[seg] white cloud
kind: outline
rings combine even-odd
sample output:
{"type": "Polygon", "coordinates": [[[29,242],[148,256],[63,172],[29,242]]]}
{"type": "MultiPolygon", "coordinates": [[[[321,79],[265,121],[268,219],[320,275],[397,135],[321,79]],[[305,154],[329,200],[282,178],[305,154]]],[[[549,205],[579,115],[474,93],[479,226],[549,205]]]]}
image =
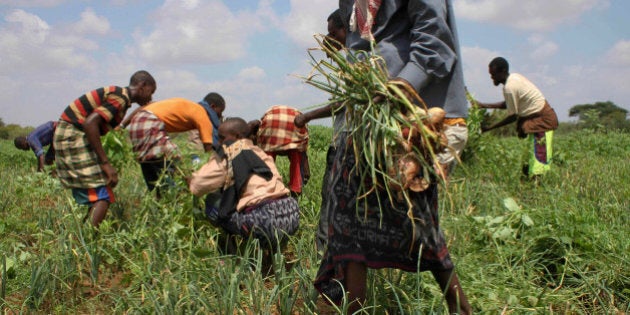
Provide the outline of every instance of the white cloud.
{"type": "Polygon", "coordinates": [[[56,6],[65,2],[67,1],[65,0],[1,0],[0,4],[9,6],[30,7],[51,7],[56,6]]]}
{"type": "Polygon", "coordinates": [[[616,42],[614,46],[606,53],[604,59],[608,65],[612,65],[618,67],[630,67],[630,40],[621,40],[616,42]]]}
{"type": "Polygon", "coordinates": [[[456,13],[458,17],[484,23],[489,23],[508,26],[517,29],[535,31],[549,31],[561,24],[576,20],[583,14],[597,7],[603,8],[609,6],[609,0],[529,0],[525,1],[519,0],[457,0],[454,3],[456,13]]]}
{"type": "Polygon", "coordinates": [[[502,96],[501,91],[494,86],[488,72],[488,64],[493,58],[502,54],[480,47],[470,47],[462,46],[462,55],[465,84],[470,93],[481,101],[498,101],[502,96]]]}
{"type": "Polygon", "coordinates": [[[543,35],[537,34],[528,37],[528,43],[532,46],[530,56],[532,59],[539,60],[543,60],[552,56],[557,52],[559,48],[556,43],[547,39],[543,35]]]}
{"type": "Polygon", "coordinates": [[[266,74],[264,70],[264,69],[261,68],[256,66],[257,67],[251,67],[243,69],[239,72],[238,77],[245,80],[254,80],[261,79],[265,78],[266,74]]]}
{"type": "Polygon", "coordinates": [[[151,62],[166,65],[191,64],[211,64],[239,59],[247,54],[248,40],[261,26],[259,19],[256,15],[247,12],[233,13],[220,1],[174,1],[168,0],[156,11],[152,14],[153,28],[148,34],[136,33],[138,44],[139,54],[151,62]]]}
{"type": "MultiPolygon", "coordinates": [[[[5,17],[6,25],[0,31],[0,73],[12,75],[70,68],[83,67],[88,70],[91,66],[89,59],[86,55],[79,53],[77,47],[77,38],[73,35],[60,32],[36,15],[22,10],[14,10],[5,17]]],[[[88,41],[84,47],[89,47],[88,41]]]]}
{"type": "Polygon", "coordinates": [[[42,43],[47,36],[50,30],[50,26],[44,21],[36,15],[27,12],[23,10],[17,9],[8,14],[5,19],[9,24],[9,31],[14,31],[11,33],[17,37],[21,37],[22,40],[27,40],[33,43],[42,43]]]}
{"type": "Polygon", "coordinates": [[[284,20],[281,27],[287,34],[300,48],[313,47],[317,45],[312,35],[319,34],[327,34],[327,18],[334,10],[338,8],[338,1],[318,0],[305,1],[303,0],[291,0],[291,11],[284,20]]]}
{"type": "Polygon", "coordinates": [[[88,8],[81,13],[81,20],[74,24],[73,28],[77,33],[82,34],[94,34],[103,35],[108,33],[110,29],[110,24],[107,18],[102,16],[97,16],[92,8],[88,8]]]}

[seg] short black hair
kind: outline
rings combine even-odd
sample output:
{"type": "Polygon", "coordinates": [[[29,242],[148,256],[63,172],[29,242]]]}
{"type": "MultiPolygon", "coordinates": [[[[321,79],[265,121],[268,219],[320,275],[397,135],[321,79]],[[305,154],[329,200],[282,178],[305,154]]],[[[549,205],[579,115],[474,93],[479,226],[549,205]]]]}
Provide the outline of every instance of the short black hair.
{"type": "Polygon", "coordinates": [[[490,62],[489,67],[500,71],[509,72],[509,64],[507,60],[505,58],[501,57],[496,57],[490,62]]]}
{"type": "Polygon", "coordinates": [[[225,127],[228,131],[236,134],[240,137],[244,138],[248,136],[249,134],[249,126],[245,120],[239,117],[229,117],[225,119],[225,120],[221,125],[221,127],[225,127]]]}
{"type": "Polygon", "coordinates": [[[19,149],[26,150],[28,149],[28,142],[26,137],[24,136],[19,136],[14,139],[14,143],[15,147],[19,149]]]}
{"type": "Polygon", "coordinates": [[[131,76],[129,86],[134,86],[144,82],[144,83],[148,84],[152,86],[156,86],[156,82],[152,75],[147,71],[143,70],[140,70],[136,72],[131,76]]]}
{"type": "Polygon", "coordinates": [[[210,105],[214,105],[223,108],[225,107],[225,103],[224,99],[220,94],[213,92],[211,92],[206,95],[203,100],[209,104],[210,105]]]}
{"type": "Polygon", "coordinates": [[[334,26],[338,29],[342,28],[346,27],[345,26],[341,17],[341,14],[339,9],[338,9],[331,13],[327,19],[327,21],[332,21],[334,26]]]}

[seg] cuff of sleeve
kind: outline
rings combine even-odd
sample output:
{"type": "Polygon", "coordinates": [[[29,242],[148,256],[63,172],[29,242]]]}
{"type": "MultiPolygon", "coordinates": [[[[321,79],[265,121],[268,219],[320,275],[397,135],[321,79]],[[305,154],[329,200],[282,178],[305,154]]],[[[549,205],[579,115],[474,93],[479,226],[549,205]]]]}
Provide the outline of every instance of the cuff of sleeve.
{"type": "Polygon", "coordinates": [[[44,154],[44,150],[42,149],[43,150],[39,150],[35,152],[36,157],[40,158],[39,157],[44,154]]]}
{"type": "Polygon", "coordinates": [[[428,84],[432,77],[423,69],[419,67],[412,63],[408,63],[400,72],[397,76],[398,77],[403,79],[410,83],[417,91],[424,87],[428,84]]]}

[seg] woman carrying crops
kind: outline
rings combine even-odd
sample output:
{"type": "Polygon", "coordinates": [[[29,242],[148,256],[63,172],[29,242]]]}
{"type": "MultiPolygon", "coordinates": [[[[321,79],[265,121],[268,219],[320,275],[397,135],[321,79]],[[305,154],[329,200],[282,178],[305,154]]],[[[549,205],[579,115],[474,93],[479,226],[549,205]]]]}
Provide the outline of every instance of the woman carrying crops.
{"type": "MultiPolygon", "coordinates": [[[[381,185],[376,185],[359,174],[363,160],[354,154],[361,152],[356,150],[352,135],[349,129],[337,138],[337,150],[331,174],[331,193],[328,212],[328,245],[315,280],[315,287],[332,302],[339,304],[347,292],[350,313],[360,309],[366,302],[367,268],[394,268],[411,272],[430,270],[445,294],[449,312],[466,314],[471,313],[470,305],[460,285],[442,233],[439,227],[437,182],[432,179],[424,191],[409,191],[411,208],[407,202],[391,198],[381,185]]],[[[454,17],[450,1],[438,0],[386,0],[380,1],[340,0],[340,8],[344,21],[350,24],[346,44],[350,51],[370,51],[370,41],[376,41],[375,51],[384,59],[390,77],[410,87],[423,97],[426,104],[438,104],[457,107],[445,111],[454,117],[465,117],[466,105],[462,71],[454,25],[454,17]]]]}

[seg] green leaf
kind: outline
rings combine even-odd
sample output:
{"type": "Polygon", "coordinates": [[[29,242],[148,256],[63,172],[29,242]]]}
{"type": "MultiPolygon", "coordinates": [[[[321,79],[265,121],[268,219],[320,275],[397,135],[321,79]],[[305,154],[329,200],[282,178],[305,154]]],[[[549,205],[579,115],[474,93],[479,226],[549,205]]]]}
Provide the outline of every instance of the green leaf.
{"type": "Polygon", "coordinates": [[[534,225],[534,223],[532,219],[526,214],[522,214],[521,219],[521,220],[524,225],[529,227],[534,225]]]}
{"type": "Polygon", "coordinates": [[[495,232],[492,236],[495,239],[504,240],[508,239],[513,238],[515,230],[511,228],[507,227],[503,227],[495,232]]]}
{"type": "Polygon", "coordinates": [[[487,223],[488,226],[495,225],[501,223],[505,220],[505,216],[499,216],[495,217],[487,223]]]}
{"type": "Polygon", "coordinates": [[[513,198],[505,198],[503,201],[505,208],[510,211],[514,212],[520,210],[520,207],[513,198]]]}

